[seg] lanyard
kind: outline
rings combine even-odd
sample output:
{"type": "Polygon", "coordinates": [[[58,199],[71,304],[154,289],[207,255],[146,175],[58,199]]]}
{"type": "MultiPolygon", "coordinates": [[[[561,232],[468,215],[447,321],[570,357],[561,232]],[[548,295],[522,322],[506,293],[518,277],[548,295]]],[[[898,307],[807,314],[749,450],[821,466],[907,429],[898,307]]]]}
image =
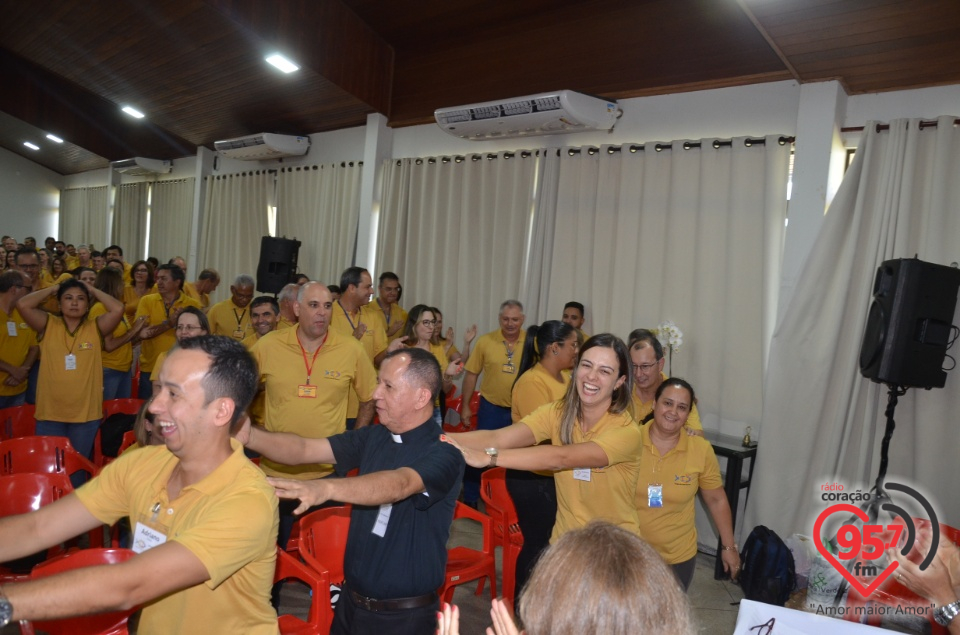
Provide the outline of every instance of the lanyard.
{"type": "MultiPolygon", "coordinates": [[[[346,310],[342,305],[339,300],[337,302],[351,326],[351,328],[355,331],[358,325],[355,325],[350,317],[349,313],[346,310]]],[[[359,310],[358,313],[358,322],[361,323],[363,322],[359,320],[359,310]]]]}
{"type": "Polygon", "coordinates": [[[241,323],[244,318],[247,311],[247,309],[244,309],[238,316],[237,313],[236,309],[232,309],[235,316],[237,323],[238,329],[241,325],[241,323]]]}
{"type": "Polygon", "coordinates": [[[313,359],[308,363],[306,350],[305,350],[300,342],[299,337],[297,339],[299,345],[303,356],[305,367],[307,372],[306,385],[310,385],[310,379],[312,375],[312,370],[315,363],[316,359],[326,340],[328,332],[314,353],[313,359]]]}
{"type": "Polygon", "coordinates": [[[80,330],[86,321],[84,318],[78,325],[72,334],[71,334],[65,320],[63,320],[64,326],[64,345],[68,347],[68,354],[72,356],[76,341],[76,340],[80,330]],[[68,345],[67,336],[68,334],[72,338],[70,343],[68,345]]]}
{"type": "Polygon", "coordinates": [[[516,343],[514,343],[514,346],[510,347],[504,339],[503,342],[507,358],[508,365],[512,365],[512,359],[514,355],[515,351],[515,347],[516,343]]]}

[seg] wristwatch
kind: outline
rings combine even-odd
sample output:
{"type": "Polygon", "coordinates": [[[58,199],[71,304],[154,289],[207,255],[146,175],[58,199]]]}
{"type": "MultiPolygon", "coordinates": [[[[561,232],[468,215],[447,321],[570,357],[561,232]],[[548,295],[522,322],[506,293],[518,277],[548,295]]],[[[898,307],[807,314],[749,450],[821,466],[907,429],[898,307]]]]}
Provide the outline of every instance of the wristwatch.
{"type": "MultiPolygon", "coordinates": [[[[956,601],[937,608],[933,612],[933,616],[936,622],[940,625],[946,627],[960,614],[960,601],[956,601]]],[[[2,614],[2,609],[0,609],[0,614],[2,614]]]]}
{"type": "Polygon", "coordinates": [[[13,611],[13,607],[3,592],[0,586],[0,628],[7,626],[12,621],[13,611]]]}
{"type": "Polygon", "coordinates": [[[485,453],[490,457],[490,462],[487,467],[496,467],[497,463],[498,455],[499,453],[497,448],[490,447],[485,449],[485,453]]]}

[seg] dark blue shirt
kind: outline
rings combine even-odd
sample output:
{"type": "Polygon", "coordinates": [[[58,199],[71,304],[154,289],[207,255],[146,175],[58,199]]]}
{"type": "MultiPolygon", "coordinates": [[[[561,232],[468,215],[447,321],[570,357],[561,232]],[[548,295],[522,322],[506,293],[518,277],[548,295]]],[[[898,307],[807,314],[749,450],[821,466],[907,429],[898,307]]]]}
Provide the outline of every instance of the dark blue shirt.
{"type": "Polygon", "coordinates": [[[432,418],[416,428],[396,436],[381,425],[372,425],[329,438],[336,461],[335,470],[341,476],[358,467],[360,475],[408,467],[419,473],[426,490],[392,504],[384,527],[385,506],[373,507],[353,505],[344,563],[346,582],[353,591],[374,599],[390,599],[419,596],[439,589],[443,582],[447,555],[446,547],[465,466],[461,451],[439,440],[440,430],[432,418]]]}

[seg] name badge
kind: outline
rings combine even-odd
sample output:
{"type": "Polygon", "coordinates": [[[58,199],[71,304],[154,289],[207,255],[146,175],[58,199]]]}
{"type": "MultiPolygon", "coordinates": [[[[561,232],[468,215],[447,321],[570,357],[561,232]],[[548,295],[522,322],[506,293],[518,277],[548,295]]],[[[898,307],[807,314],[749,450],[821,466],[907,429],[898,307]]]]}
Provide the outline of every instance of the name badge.
{"type": "Polygon", "coordinates": [[[68,371],[77,370],[77,364],[76,357],[73,353],[65,355],[65,369],[68,371]]]}
{"type": "Polygon", "coordinates": [[[317,398],[317,387],[313,385],[308,384],[298,385],[298,398],[317,398]]]}
{"type": "Polygon", "coordinates": [[[8,336],[14,337],[17,336],[17,326],[16,322],[9,321],[5,324],[7,324],[7,330],[8,336]]]}
{"type": "Polygon", "coordinates": [[[592,472],[591,468],[577,468],[573,470],[573,476],[575,480],[590,482],[592,472]]]}
{"type": "Polygon", "coordinates": [[[237,328],[233,333],[233,337],[236,339],[243,339],[245,331],[241,328],[237,328]]]}
{"type": "Polygon", "coordinates": [[[653,508],[662,508],[663,504],[662,485],[648,485],[648,507],[653,508]]]}
{"type": "Polygon", "coordinates": [[[385,504],[380,506],[379,512],[374,526],[372,530],[372,534],[384,538],[392,510],[392,504],[385,504]]]}
{"type": "Polygon", "coordinates": [[[516,370],[514,365],[507,363],[509,364],[504,364],[502,367],[502,372],[504,373],[511,374],[515,374],[515,370],[516,370]]]}
{"type": "Polygon", "coordinates": [[[165,543],[167,539],[166,535],[159,531],[151,528],[140,522],[137,522],[131,545],[131,549],[138,554],[165,543]]]}

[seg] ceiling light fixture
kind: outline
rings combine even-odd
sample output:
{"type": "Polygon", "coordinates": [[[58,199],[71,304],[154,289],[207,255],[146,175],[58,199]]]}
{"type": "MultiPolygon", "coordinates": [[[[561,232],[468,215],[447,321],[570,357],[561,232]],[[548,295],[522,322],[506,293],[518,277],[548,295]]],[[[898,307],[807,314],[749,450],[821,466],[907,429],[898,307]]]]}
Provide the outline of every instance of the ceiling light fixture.
{"type": "Polygon", "coordinates": [[[26,142],[23,142],[23,145],[35,151],[40,149],[41,148],[37,145],[28,141],[24,141],[26,142]]]}
{"type": "Polygon", "coordinates": [[[61,138],[55,135],[47,133],[46,138],[54,142],[59,144],[64,142],[65,141],[61,138]]]}
{"type": "Polygon", "coordinates": [[[138,119],[141,119],[145,117],[144,113],[131,106],[127,105],[122,107],[122,111],[131,116],[138,119]]]}
{"type": "Polygon", "coordinates": [[[285,73],[291,73],[299,70],[299,66],[282,55],[277,53],[275,53],[265,58],[266,61],[278,69],[285,73]]]}

